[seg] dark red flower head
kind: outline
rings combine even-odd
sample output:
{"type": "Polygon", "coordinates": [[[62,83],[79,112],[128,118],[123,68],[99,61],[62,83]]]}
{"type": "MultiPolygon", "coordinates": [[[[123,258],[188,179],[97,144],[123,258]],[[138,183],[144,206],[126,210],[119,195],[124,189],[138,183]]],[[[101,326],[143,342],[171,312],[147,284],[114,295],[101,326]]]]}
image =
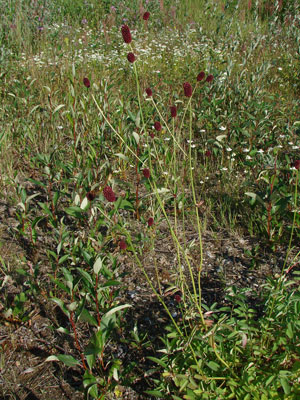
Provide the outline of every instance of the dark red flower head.
{"type": "Polygon", "coordinates": [[[177,116],[177,110],[176,106],[172,106],[170,107],[171,117],[174,118],[177,116]]]}
{"type": "Polygon", "coordinates": [[[160,131],[162,130],[162,127],[160,122],[159,121],[155,121],[154,124],[154,126],[155,130],[160,131]]]}
{"type": "Polygon", "coordinates": [[[110,202],[114,202],[116,201],[116,197],[115,194],[110,186],[106,186],[103,190],[103,193],[106,200],[110,202]]]}
{"type": "Polygon", "coordinates": [[[150,15],[150,14],[147,10],[143,15],[143,19],[146,21],[149,19],[150,15]]]}
{"type": "Polygon", "coordinates": [[[154,220],[151,216],[148,220],[148,222],[147,222],[149,227],[150,227],[154,224],[154,220]]]}
{"type": "Polygon", "coordinates": [[[204,71],[202,71],[198,74],[197,79],[197,81],[202,81],[204,79],[205,75],[204,71]]]}
{"type": "Polygon", "coordinates": [[[124,240],[120,240],[119,245],[119,246],[121,250],[125,250],[127,247],[127,245],[125,241],[124,240]]]}
{"type": "Polygon", "coordinates": [[[86,196],[89,201],[93,201],[94,200],[96,196],[96,192],[94,191],[89,191],[86,195],[86,196]]]}
{"type": "Polygon", "coordinates": [[[205,152],[205,156],[208,157],[210,157],[212,153],[210,152],[212,151],[208,150],[205,152]]]}
{"type": "Polygon", "coordinates": [[[151,138],[153,139],[155,136],[153,132],[151,132],[150,135],[151,138]]]}
{"type": "Polygon", "coordinates": [[[152,97],[152,93],[153,95],[151,88],[146,88],[146,90],[145,91],[148,97],[152,97]]]}
{"type": "Polygon", "coordinates": [[[128,44],[131,43],[132,39],[129,27],[127,25],[123,25],[121,29],[122,34],[124,41],[124,42],[128,44]]]}
{"type": "Polygon", "coordinates": [[[211,74],[207,76],[206,81],[207,82],[212,82],[213,80],[213,74],[212,76],[211,74]]]}
{"type": "Polygon", "coordinates": [[[89,79],[85,77],[83,80],[83,83],[85,87],[89,88],[90,87],[90,83],[89,79]]]}
{"type": "Polygon", "coordinates": [[[192,95],[192,88],[190,84],[191,83],[186,82],[183,84],[184,92],[185,96],[187,97],[191,97],[192,95]]]}
{"type": "Polygon", "coordinates": [[[146,179],[150,178],[150,170],[148,168],[144,168],[146,169],[142,169],[144,170],[142,171],[145,178],[148,178],[146,179]]]}
{"type": "Polygon", "coordinates": [[[174,298],[177,303],[180,303],[182,299],[180,295],[181,294],[175,294],[174,298]]]}
{"type": "Polygon", "coordinates": [[[127,54],[127,58],[130,63],[133,63],[135,60],[136,59],[134,53],[130,52],[127,54]]]}
{"type": "Polygon", "coordinates": [[[293,167],[297,169],[298,171],[300,168],[300,160],[295,160],[293,164],[293,167]]]}

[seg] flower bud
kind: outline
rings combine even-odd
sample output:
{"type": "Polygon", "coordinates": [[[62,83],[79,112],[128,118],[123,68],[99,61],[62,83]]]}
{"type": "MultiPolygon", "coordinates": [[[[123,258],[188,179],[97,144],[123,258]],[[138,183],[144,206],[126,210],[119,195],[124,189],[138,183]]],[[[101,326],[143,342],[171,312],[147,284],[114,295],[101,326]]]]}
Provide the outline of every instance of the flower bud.
{"type": "Polygon", "coordinates": [[[202,81],[204,79],[205,75],[204,71],[202,71],[198,74],[197,79],[197,81],[202,81]]]}
{"type": "Polygon", "coordinates": [[[85,77],[83,80],[83,83],[85,87],[89,88],[90,87],[90,83],[89,79],[85,77]]]}
{"type": "Polygon", "coordinates": [[[177,116],[177,110],[176,106],[172,106],[170,107],[171,117],[174,118],[177,116]]]}
{"type": "Polygon", "coordinates": [[[151,88],[146,88],[146,90],[145,91],[148,97],[152,97],[152,93],[153,95],[151,88]]]}
{"type": "Polygon", "coordinates": [[[149,179],[150,177],[150,170],[148,168],[144,168],[146,169],[143,169],[143,174],[145,178],[149,179]]]}
{"type": "Polygon", "coordinates": [[[150,15],[150,14],[147,10],[143,15],[143,19],[146,21],[149,19],[150,15]]]}
{"type": "Polygon", "coordinates": [[[127,58],[130,63],[134,63],[135,59],[136,59],[134,53],[130,52],[127,54],[127,58]]]}
{"type": "Polygon", "coordinates": [[[187,97],[191,97],[192,95],[192,88],[190,84],[191,83],[186,82],[183,84],[184,92],[185,96],[187,97]]]}
{"type": "Polygon", "coordinates": [[[116,201],[116,197],[115,194],[110,186],[106,186],[103,190],[103,194],[106,200],[110,202],[114,202],[116,201]]]}
{"type": "Polygon", "coordinates": [[[122,37],[123,35],[124,42],[128,44],[131,43],[132,39],[129,27],[127,25],[123,25],[121,29],[122,37]]]}
{"type": "Polygon", "coordinates": [[[154,126],[155,130],[160,131],[162,130],[162,127],[160,122],[159,121],[155,121],[154,124],[154,126]]]}
{"type": "Polygon", "coordinates": [[[295,160],[293,164],[293,167],[298,170],[300,169],[300,160],[295,160]]]}
{"type": "Polygon", "coordinates": [[[125,241],[124,240],[120,240],[119,244],[119,248],[122,250],[125,250],[127,247],[127,245],[125,241]]]}
{"type": "Polygon", "coordinates": [[[150,227],[154,224],[154,220],[151,216],[148,220],[148,222],[147,222],[149,227],[150,227]]]}

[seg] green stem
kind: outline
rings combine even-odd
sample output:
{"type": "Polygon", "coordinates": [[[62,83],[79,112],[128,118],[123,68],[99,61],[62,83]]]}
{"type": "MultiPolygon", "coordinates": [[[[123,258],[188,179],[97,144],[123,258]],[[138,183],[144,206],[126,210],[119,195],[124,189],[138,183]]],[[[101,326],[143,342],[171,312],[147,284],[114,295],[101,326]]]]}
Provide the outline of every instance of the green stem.
{"type": "Polygon", "coordinates": [[[132,154],[136,159],[142,163],[142,161],[135,153],[125,142],[123,138],[121,136],[111,124],[105,115],[103,111],[97,102],[93,94],[91,96],[98,110],[104,119],[105,121],[112,130],[115,133],[125,146],[132,154]]]}
{"type": "Polygon", "coordinates": [[[189,105],[190,111],[189,135],[189,164],[190,178],[193,198],[196,214],[198,232],[199,240],[200,262],[198,269],[198,295],[199,301],[200,317],[203,325],[205,325],[204,319],[201,306],[202,304],[201,278],[201,274],[203,263],[203,253],[202,238],[202,234],[198,209],[197,205],[195,189],[194,184],[193,167],[192,160],[192,107],[190,101],[189,105]]]}

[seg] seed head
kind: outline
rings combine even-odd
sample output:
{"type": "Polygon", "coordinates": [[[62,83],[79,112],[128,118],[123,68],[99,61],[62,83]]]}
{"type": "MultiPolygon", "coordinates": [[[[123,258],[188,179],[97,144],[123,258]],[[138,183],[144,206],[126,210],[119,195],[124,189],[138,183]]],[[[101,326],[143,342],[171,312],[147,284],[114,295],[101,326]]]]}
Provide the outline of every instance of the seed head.
{"type": "Polygon", "coordinates": [[[114,202],[116,201],[116,197],[115,194],[110,186],[106,186],[103,190],[103,194],[106,200],[110,202],[114,202]]]}
{"type": "Polygon", "coordinates": [[[127,54],[127,58],[130,63],[134,63],[135,59],[136,59],[134,53],[130,52],[127,54]]]}
{"type": "Polygon", "coordinates": [[[197,79],[197,81],[202,81],[204,79],[205,75],[204,71],[202,71],[198,74],[197,79]]]}
{"type": "Polygon", "coordinates": [[[162,130],[162,127],[160,122],[159,121],[155,121],[154,124],[154,126],[155,130],[160,131],[162,130]]]}
{"type": "Polygon", "coordinates": [[[83,80],[83,83],[85,87],[89,88],[90,86],[90,82],[88,78],[86,76],[83,80]]]}
{"type": "Polygon", "coordinates": [[[146,88],[146,90],[145,91],[148,97],[152,97],[152,93],[153,95],[151,88],[146,88]]]}
{"type": "Polygon", "coordinates": [[[186,82],[183,84],[184,92],[185,96],[187,97],[191,97],[192,95],[192,88],[190,84],[191,83],[186,82]]]}
{"type": "Polygon", "coordinates": [[[150,14],[147,10],[143,15],[143,19],[146,21],[149,19],[150,15],[150,14]]]}
{"type": "Polygon", "coordinates": [[[208,83],[213,81],[213,74],[212,76],[211,74],[207,76],[206,81],[207,83],[208,81],[208,83]]]}
{"type": "Polygon", "coordinates": [[[127,244],[124,240],[120,240],[119,242],[119,246],[121,250],[125,250],[127,248],[127,244]]]}
{"type": "Polygon", "coordinates": [[[148,220],[148,222],[147,222],[149,227],[150,227],[154,224],[154,220],[151,216],[148,220]]]}
{"type": "Polygon", "coordinates": [[[177,303],[180,303],[181,301],[182,300],[180,295],[179,294],[175,294],[174,298],[177,303]]]}
{"type": "Polygon", "coordinates": [[[129,27],[127,25],[123,25],[121,29],[122,37],[123,35],[124,42],[128,44],[131,43],[132,39],[129,27]]]}
{"type": "Polygon", "coordinates": [[[172,106],[170,107],[171,117],[174,118],[177,116],[177,110],[176,106],[172,106]]]}
{"type": "Polygon", "coordinates": [[[143,174],[145,178],[149,179],[150,177],[150,170],[148,168],[144,168],[146,169],[143,169],[143,174]]]}
{"type": "Polygon", "coordinates": [[[96,192],[94,191],[89,191],[86,195],[86,196],[89,201],[93,201],[94,200],[96,196],[96,192]]]}
{"type": "Polygon", "coordinates": [[[298,171],[300,168],[300,160],[295,160],[293,164],[293,167],[297,169],[298,171]]]}

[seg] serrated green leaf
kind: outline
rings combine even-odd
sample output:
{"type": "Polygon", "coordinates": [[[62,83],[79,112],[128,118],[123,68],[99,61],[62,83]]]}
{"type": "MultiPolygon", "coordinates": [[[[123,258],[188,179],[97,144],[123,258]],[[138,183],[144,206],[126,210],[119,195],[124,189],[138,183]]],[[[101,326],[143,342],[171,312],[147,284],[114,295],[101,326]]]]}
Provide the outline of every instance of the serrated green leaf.
{"type": "Polygon", "coordinates": [[[284,377],[280,377],[280,382],[285,394],[287,395],[290,394],[291,390],[288,380],[284,377]]]}
{"type": "Polygon", "coordinates": [[[218,364],[213,361],[211,361],[207,363],[208,367],[214,371],[218,371],[220,367],[219,366],[218,364]]]}
{"type": "Polygon", "coordinates": [[[70,366],[70,367],[75,366],[80,364],[73,356],[69,355],[51,355],[53,356],[49,356],[45,361],[60,361],[64,363],[65,365],[70,366]]]}
{"type": "Polygon", "coordinates": [[[89,324],[94,326],[98,326],[96,319],[91,315],[87,309],[83,308],[79,316],[79,320],[85,322],[89,323],[89,324]]]}
{"type": "Polygon", "coordinates": [[[86,196],[81,203],[80,208],[83,210],[85,210],[89,204],[89,202],[86,196]]]}
{"type": "Polygon", "coordinates": [[[149,356],[147,358],[152,361],[166,369],[167,369],[167,364],[163,361],[162,360],[155,357],[149,356]]]}
{"type": "Polygon", "coordinates": [[[102,264],[102,259],[99,257],[95,262],[93,268],[93,270],[96,275],[99,274],[100,271],[102,267],[103,263],[102,264]]]}
{"type": "Polygon", "coordinates": [[[95,285],[94,284],[93,280],[89,273],[84,270],[81,268],[77,268],[77,271],[81,274],[83,278],[87,280],[91,285],[95,285]]]}
{"type": "Polygon", "coordinates": [[[60,308],[67,317],[70,318],[70,314],[68,310],[61,299],[55,298],[51,298],[51,301],[55,302],[60,308]]]}
{"type": "Polygon", "coordinates": [[[69,257],[69,255],[67,254],[65,255],[64,255],[60,258],[59,259],[58,265],[59,263],[59,265],[65,262],[69,257]]]}
{"type": "Polygon", "coordinates": [[[52,115],[53,115],[57,112],[64,107],[66,106],[63,104],[61,104],[57,106],[54,110],[52,115]]]}
{"type": "Polygon", "coordinates": [[[108,317],[117,312],[127,308],[131,308],[133,306],[129,304],[126,304],[124,305],[117,306],[112,309],[105,314],[104,317],[108,317]]]}
{"type": "Polygon", "coordinates": [[[153,396],[158,397],[164,398],[164,394],[158,390],[149,390],[145,391],[145,393],[153,396]]]}
{"type": "Polygon", "coordinates": [[[124,161],[129,162],[129,161],[128,157],[121,153],[116,153],[115,156],[116,156],[124,160],[124,161]]]}
{"type": "Polygon", "coordinates": [[[133,132],[133,135],[135,140],[138,145],[140,140],[140,139],[139,135],[135,132],[133,132]]]}
{"type": "Polygon", "coordinates": [[[82,219],[83,217],[83,211],[80,207],[76,206],[72,206],[66,209],[65,208],[65,212],[69,215],[74,217],[78,219],[82,219]]]}

